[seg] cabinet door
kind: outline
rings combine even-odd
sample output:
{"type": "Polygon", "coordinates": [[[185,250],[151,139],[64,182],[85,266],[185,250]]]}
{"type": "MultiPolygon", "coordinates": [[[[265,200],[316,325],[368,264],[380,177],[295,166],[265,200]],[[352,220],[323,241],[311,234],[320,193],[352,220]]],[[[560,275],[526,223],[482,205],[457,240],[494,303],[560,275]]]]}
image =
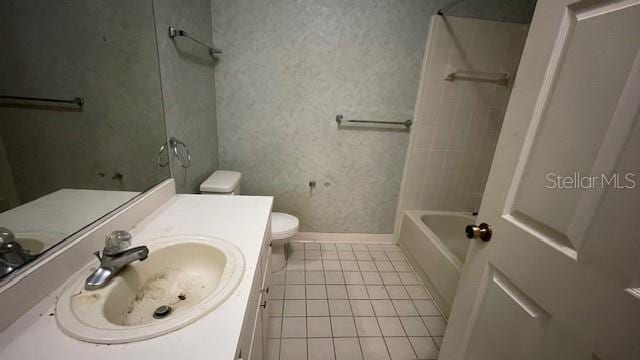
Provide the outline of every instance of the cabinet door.
{"type": "Polygon", "coordinates": [[[262,294],[261,303],[262,307],[260,309],[262,310],[263,344],[264,350],[266,347],[268,333],[271,309],[271,302],[269,290],[271,283],[271,247],[269,246],[266,256],[263,260],[264,268],[263,267],[264,275],[262,285],[262,294]]]}
{"type": "Polygon", "coordinates": [[[262,360],[263,358],[264,350],[263,346],[265,333],[263,335],[263,326],[262,321],[265,307],[262,305],[266,302],[261,294],[257,310],[255,319],[251,345],[250,355],[249,360],[262,360]]]}

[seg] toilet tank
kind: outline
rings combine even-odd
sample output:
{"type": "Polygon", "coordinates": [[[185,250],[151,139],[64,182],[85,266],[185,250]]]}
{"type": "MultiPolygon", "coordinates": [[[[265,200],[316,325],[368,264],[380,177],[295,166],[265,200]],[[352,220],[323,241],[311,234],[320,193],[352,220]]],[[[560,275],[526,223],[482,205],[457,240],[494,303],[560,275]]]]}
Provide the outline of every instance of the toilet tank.
{"type": "Polygon", "coordinates": [[[240,195],[240,183],[242,175],[239,171],[217,170],[200,185],[200,192],[203,194],[230,195],[240,195]]]}

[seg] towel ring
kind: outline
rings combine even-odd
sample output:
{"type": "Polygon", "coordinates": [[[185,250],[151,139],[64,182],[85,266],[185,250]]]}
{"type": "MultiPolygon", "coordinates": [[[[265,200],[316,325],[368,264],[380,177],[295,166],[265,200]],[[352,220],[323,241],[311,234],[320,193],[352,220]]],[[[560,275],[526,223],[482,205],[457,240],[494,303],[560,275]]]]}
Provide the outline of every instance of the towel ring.
{"type": "MultiPolygon", "coordinates": [[[[172,136],[168,141],[168,146],[171,150],[182,168],[188,168],[191,163],[191,155],[187,145],[183,142],[179,140],[172,136]],[[178,149],[180,145],[185,149],[186,157],[182,156],[178,149]]],[[[158,165],[161,167],[166,167],[169,163],[169,159],[165,162],[161,162],[162,154],[165,149],[167,145],[165,142],[160,148],[158,154],[158,165]]]]}
{"type": "Polygon", "coordinates": [[[191,160],[191,155],[187,145],[183,142],[179,140],[174,137],[171,137],[169,141],[169,145],[177,159],[178,162],[182,168],[187,168],[190,166],[191,160]],[[185,149],[186,155],[186,161],[183,161],[183,159],[181,155],[178,150],[178,145],[183,145],[181,146],[185,149]]]}

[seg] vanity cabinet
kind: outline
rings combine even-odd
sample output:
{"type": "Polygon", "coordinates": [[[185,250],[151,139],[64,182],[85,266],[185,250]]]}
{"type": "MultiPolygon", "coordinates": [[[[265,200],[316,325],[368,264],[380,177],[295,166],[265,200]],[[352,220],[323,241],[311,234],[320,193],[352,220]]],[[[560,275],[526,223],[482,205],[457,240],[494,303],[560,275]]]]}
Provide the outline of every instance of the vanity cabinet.
{"type": "Polygon", "coordinates": [[[271,246],[270,237],[266,238],[260,253],[260,256],[258,260],[256,270],[244,320],[236,357],[239,360],[262,360],[266,349],[266,343],[269,325],[269,318],[271,302],[269,292],[271,268],[270,264],[271,254],[271,246]]]}

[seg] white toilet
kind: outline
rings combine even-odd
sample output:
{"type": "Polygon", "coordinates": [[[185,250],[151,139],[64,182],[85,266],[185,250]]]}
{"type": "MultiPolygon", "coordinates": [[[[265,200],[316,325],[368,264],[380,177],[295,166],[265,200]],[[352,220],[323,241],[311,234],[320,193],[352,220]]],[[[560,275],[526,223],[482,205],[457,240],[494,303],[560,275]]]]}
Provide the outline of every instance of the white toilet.
{"type": "MultiPolygon", "coordinates": [[[[271,268],[274,272],[282,269],[286,264],[286,245],[290,240],[294,238],[298,231],[299,221],[295,216],[289,214],[277,212],[272,212],[271,221],[271,239],[272,243],[271,268]]],[[[240,185],[242,174],[236,171],[217,170],[199,186],[201,194],[224,195],[240,195],[240,185]]]]}

